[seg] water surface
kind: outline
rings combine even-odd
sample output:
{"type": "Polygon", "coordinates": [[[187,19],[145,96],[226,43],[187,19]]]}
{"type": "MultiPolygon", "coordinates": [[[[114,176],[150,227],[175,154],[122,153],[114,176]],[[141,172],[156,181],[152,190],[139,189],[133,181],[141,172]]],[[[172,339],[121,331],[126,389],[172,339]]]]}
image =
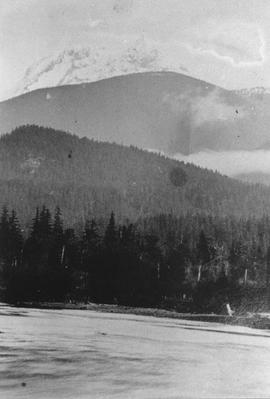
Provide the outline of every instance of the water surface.
{"type": "Polygon", "coordinates": [[[15,308],[2,305],[0,311],[0,398],[8,399],[13,398],[37,399],[48,398],[78,399],[95,398],[143,398],[147,399],[194,398],[270,398],[270,332],[251,329],[246,327],[225,326],[221,324],[157,318],[144,316],[102,313],[82,310],[43,310],[15,308]]]}

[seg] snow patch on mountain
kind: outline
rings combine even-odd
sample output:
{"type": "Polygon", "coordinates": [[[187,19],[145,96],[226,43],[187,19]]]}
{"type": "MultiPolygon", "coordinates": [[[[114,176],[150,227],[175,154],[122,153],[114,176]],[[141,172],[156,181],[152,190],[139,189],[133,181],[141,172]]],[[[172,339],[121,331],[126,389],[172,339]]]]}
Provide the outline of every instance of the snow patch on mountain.
{"type": "Polygon", "coordinates": [[[33,157],[30,153],[29,158],[27,158],[21,165],[21,169],[22,169],[30,174],[34,174],[41,164],[45,159],[44,157],[33,157]]]}
{"type": "Polygon", "coordinates": [[[124,48],[121,46],[117,49],[104,46],[100,47],[96,46],[88,47],[67,49],[53,56],[46,57],[35,63],[26,70],[24,77],[16,89],[14,95],[19,95],[40,88],[82,83],[91,82],[116,76],[142,72],[172,70],[176,72],[187,72],[189,71],[180,64],[176,67],[169,64],[165,55],[156,49],[154,45],[147,43],[142,39],[138,39],[131,45],[127,43],[124,48]]]}
{"type": "Polygon", "coordinates": [[[237,90],[236,93],[241,94],[239,95],[250,97],[255,95],[258,96],[262,95],[270,94],[270,88],[260,87],[255,87],[253,88],[237,90]]]}

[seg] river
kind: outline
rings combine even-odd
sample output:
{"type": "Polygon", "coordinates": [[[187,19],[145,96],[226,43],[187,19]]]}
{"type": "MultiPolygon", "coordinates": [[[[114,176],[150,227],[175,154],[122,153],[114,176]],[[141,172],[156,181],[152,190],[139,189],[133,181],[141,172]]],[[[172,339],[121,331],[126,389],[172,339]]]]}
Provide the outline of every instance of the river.
{"type": "Polygon", "coordinates": [[[81,310],[43,310],[18,308],[0,305],[0,398],[6,399],[61,398],[66,399],[107,398],[124,399],[143,398],[147,399],[198,398],[270,398],[270,332],[241,327],[229,326],[216,323],[209,323],[130,315],[103,313],[81,310]]]}

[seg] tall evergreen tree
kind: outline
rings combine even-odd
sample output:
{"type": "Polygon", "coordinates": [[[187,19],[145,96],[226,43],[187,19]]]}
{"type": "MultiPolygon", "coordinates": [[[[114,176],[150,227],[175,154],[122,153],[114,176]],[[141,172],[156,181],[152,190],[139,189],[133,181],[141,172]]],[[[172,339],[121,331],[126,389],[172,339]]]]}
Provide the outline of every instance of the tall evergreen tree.
{"type": "Polygon", "coordinates": [[[1,260],[4,264],[8,262],[10,248],[9,250],[10,243],[9,236],[10,225],[9,227],[9,215],[8,210],[6,206],[4,206],[2,210],[0,221],[0,256],[1,260]]]}
{"type": "Polygon", "coordinates": [[[116,247],[118,239],[118,232],[116,226],[115,220],[115,216],[113,212],[111,212],[111,213],[108,225],[107,226],[104,237],[104,244],[107,249],[112,250],[116,249],[116,247]]]}
{"type": "Polygon", "coordinates": [[[10,217],[9,215],[7,207],[3,207],[3,208],[0,220],[0,258],[4,269],[10,272],[12,267],[15,267],[19,265],[21,259],[21,255],[22,243],[23,240],[20,227],[14,210],[13,209],[10,217]]]}
{"type": "MultiPolygon", "coordinates": [[[[63,264],[65,251],[64,236],[63,222],[61,216],[61,211],[59,207],[56,207],[52,228],[51,235],[51,241],[49,259],[49,266],[53,268],[59,267],[63,264]]],[[[50,234],[50,225],[48,228],[48,234],[50,234]]]]}
{"type": "Polygon", "coordinates": [[[39,207],[37,207],[36,210],[34,218],[32,220],[31,230],[30,234],[30,238],[38,238],[39,228],[40,218],[40,214],[39,207]]]}
{"type": "Polygon", "coordinates": [[[56,240],[62,240],[63,234],[63,223],[61,211],[59,206],[57,206],[55,211],[53,225],[52,231],[53,233],[53,238],[56,240]]]}
{"type": "Polygon", "coordinates": [[[270,245],[267,250],[266,265],[266,278],[267,296],[268,304],[270,307],[270,245]]]}
{"type": "Polygon", "coordinates": [[[19,266],[21,262],[21,254],[23,246],[23,240],[22,233],[19,222],[17,218],[16,212],[13,209],[10,217],[9,220],[9,226],[10,244],[11,248],[12,262],[14,266],[19,266]]]}
{"type": "Polygon", "coordinates": [[[199,262],[203,265],[209,262],[210,260],[210,250],[206,236],[203,230],[201,230],[198,243],[197,246],[197,258],[199,262]]]}

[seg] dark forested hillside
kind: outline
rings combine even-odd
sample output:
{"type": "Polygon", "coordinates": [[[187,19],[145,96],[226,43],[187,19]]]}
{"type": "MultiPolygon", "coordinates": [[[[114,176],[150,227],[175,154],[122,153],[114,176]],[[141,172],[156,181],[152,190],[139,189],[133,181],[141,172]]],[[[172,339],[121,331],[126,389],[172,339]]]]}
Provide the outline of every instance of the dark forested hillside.
{"type": "Polygon", "coordinates": [[[260,216],[270,213],[270,189],[257,185],[244,184],[214,172],[166,158],[160,155],[140,150],[134,147],[126,147],[115,144],[102,143],[78,137],[61,131],[35,126],[23,126],[0,138],[0,206],[7,204],[10,208],[15,209],[24,225],[32,218],[33,209],[44,204],[53,210],[58,204],[61,208],[65,222],[73,226],[77,222],[83,222],[90,217],[107,217],[113,209],[119,221],[128,218],[132,220],[142,217],[165,213],[179,215],[190,213],[202,213],[217,216],[230,215],[240,217],[260,216]]]}
{"type": "Polygon", "coordinates": [[[11,302],[32,301],[92,301],[126,305],[153,306],[172,308],[182,311],[226,312],[226,304],[231,303],[236,312],[257,311],[267,311],[270,303],[270,220],[267,216],[257,220],[237,221],[231,217],[215,218],[210,216],[188,215],[177,218],[170,215],[163,215],[139,220],[136,224],[126,223],[121,225],[117,224],[113,212],[103,226],[94,219],[86,221],[85,225],[76,233],[73,228],[64,229],[60,208],[56,208],[54,215],[45,206],[36,209],[29,233],[23,235],[15,212],[3,207],[0,217],[0,298],[11,302]]]}
{"type": "Polygon", "coordinates": [[[2,209],[0,219],[0,297],[9,301],[36,300],[85,300],[133,305],[171,307],[186,311],[224,311],[227,301],[239,309],[266,309],[270,301],[269,289],[270,241],[270,189],[261,185],[248,185],[205,169],[186,164],[132,147],[97,142],[52,129],[29,125],[23,126],[0,138],[0,205],[2,209]]]}

